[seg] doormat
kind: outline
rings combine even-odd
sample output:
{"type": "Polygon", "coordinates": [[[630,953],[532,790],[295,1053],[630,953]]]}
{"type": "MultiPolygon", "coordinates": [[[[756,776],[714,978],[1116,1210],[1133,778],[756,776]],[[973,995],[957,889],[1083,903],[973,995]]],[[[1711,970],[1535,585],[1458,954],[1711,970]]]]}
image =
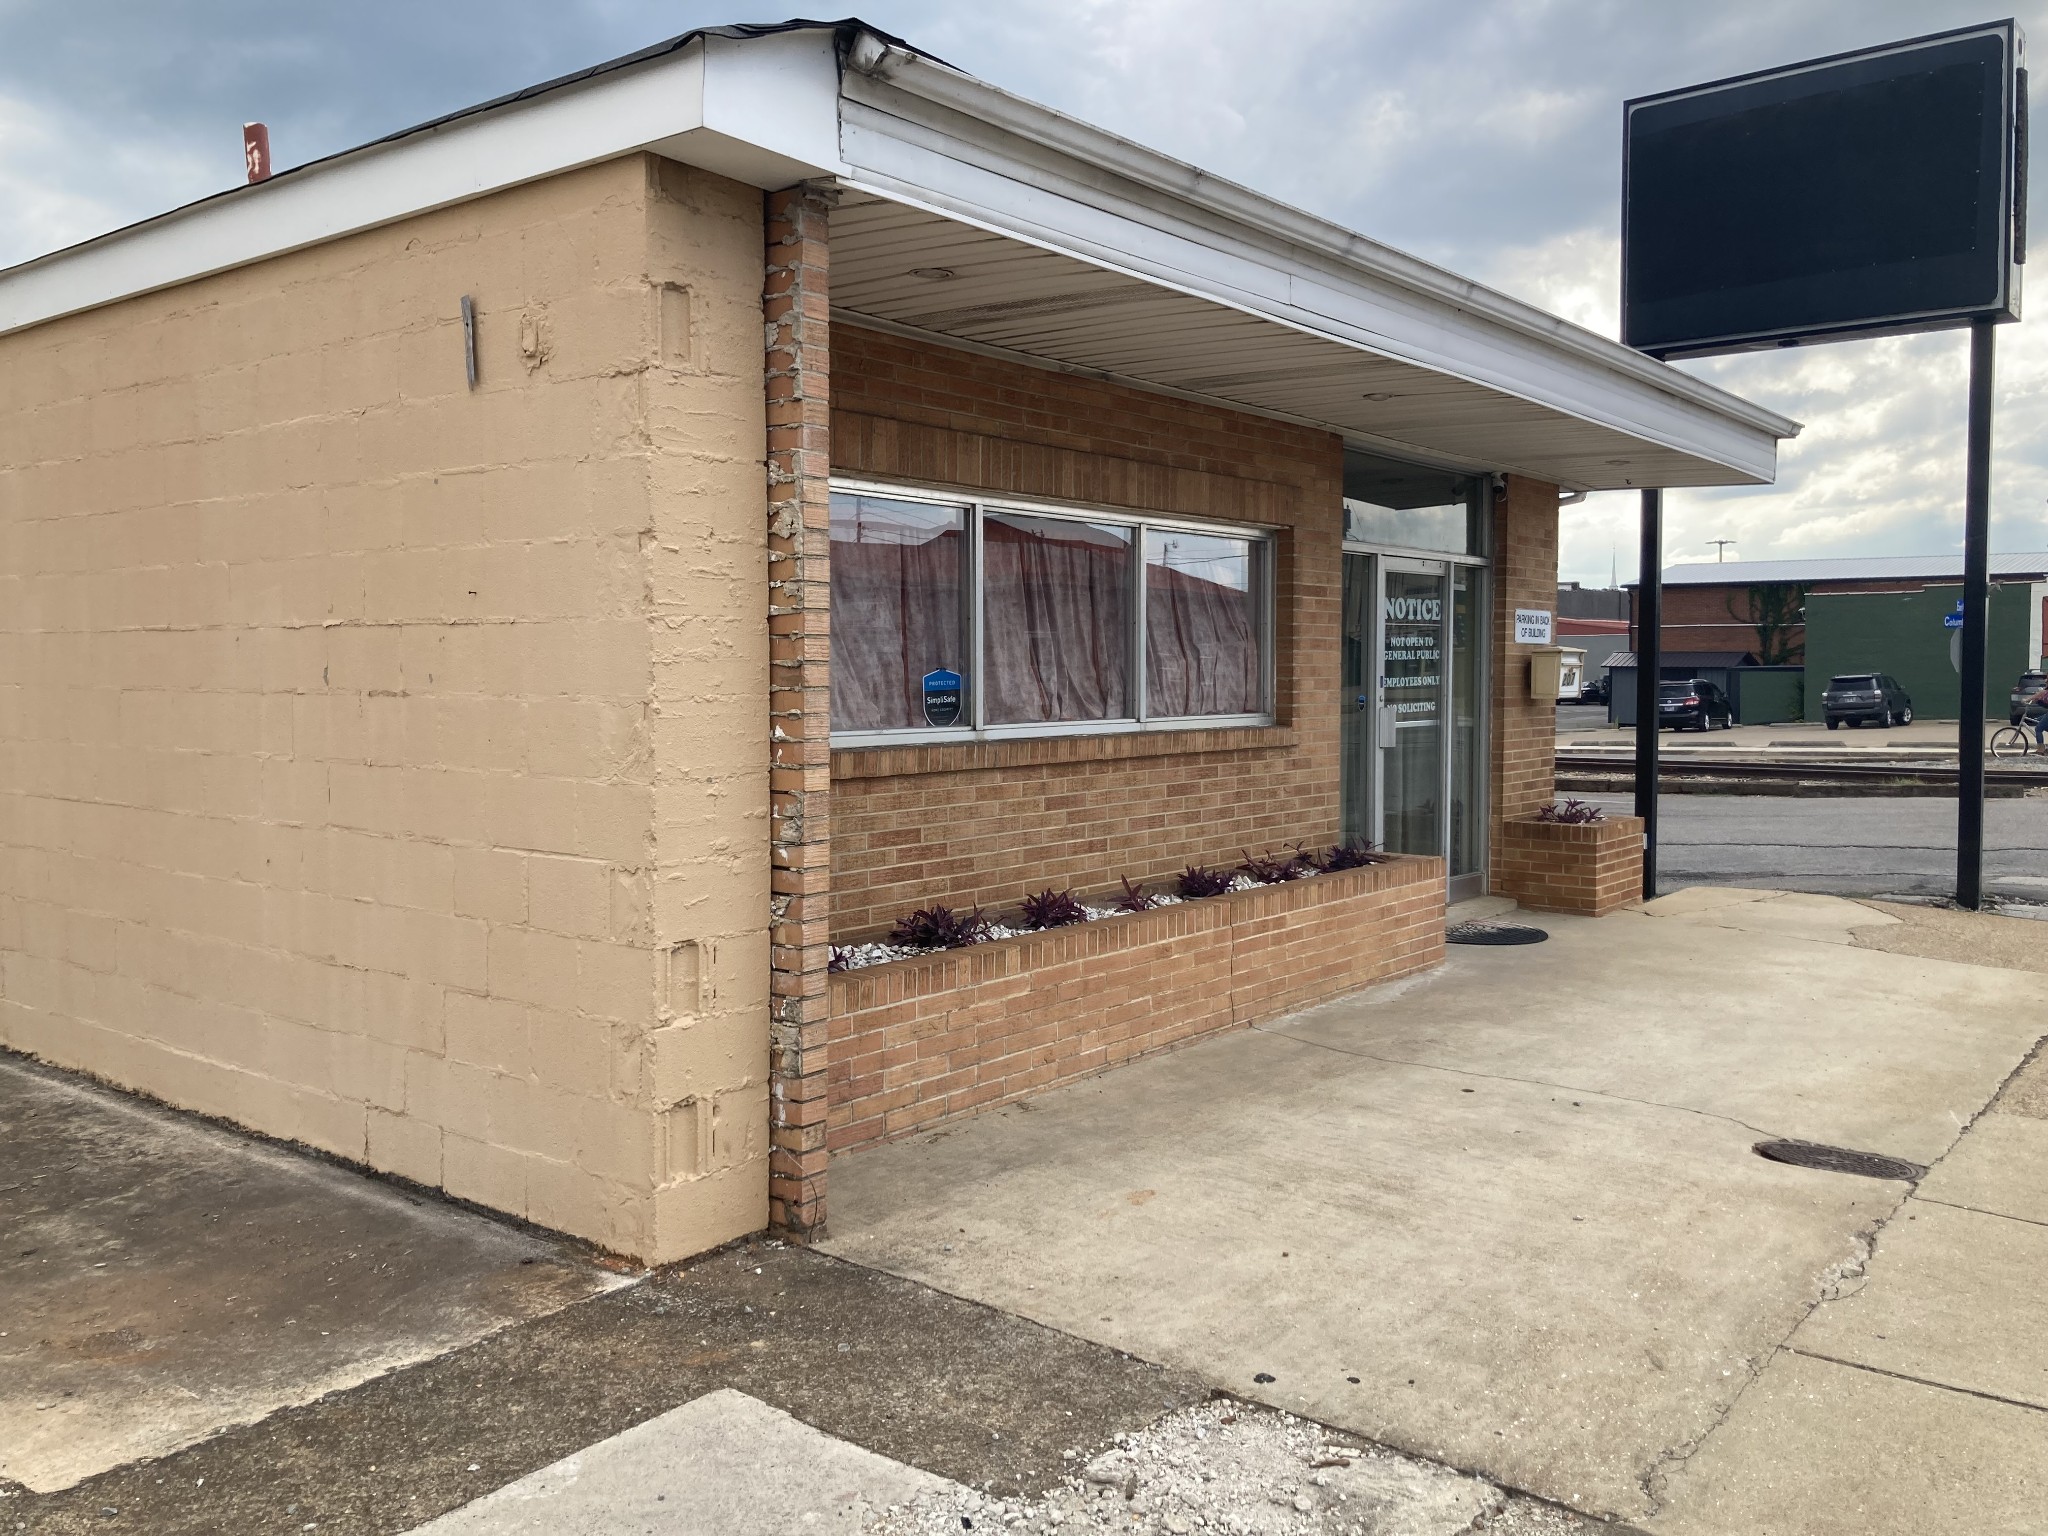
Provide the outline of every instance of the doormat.
{"type": "Polygon", "coordinates": [[[1480,921],[1467,921],[1450,925],[1446,931],[1446,942],[1453,944],[1486,945],[1523,945],[1544,942],[1548,937],[1547,931],[1526,925],[1498,924],[1480,921]]]}

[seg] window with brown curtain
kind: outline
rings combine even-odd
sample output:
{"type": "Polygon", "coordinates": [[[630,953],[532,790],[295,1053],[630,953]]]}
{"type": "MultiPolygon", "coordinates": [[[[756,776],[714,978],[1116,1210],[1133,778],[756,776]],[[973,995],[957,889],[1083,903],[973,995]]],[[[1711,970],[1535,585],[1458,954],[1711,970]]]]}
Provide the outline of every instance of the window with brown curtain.
{"type": "Polygon", "coordinates": [[[1015,733],[1039,726],[1056,732],[1207,720],[1258,721],[1269,716],[1271,538],[1250,530],[1193,528],[1134,517],[1016,507],[864,487],[835,487],[831,501],[832,729],[840,737],[917,732],[925,739],[1015,733]],[[952,713],[931,700],[960,700],[952,713]]]}
{"type": "Polygon", "coordinates": [[[925,727],[923,678],[938,670],[968,673],[966,613],[968,508],[834,492],[831,501],[830,541],[832,622],[831,713],[834,730],[861,731],[925,727]]]}

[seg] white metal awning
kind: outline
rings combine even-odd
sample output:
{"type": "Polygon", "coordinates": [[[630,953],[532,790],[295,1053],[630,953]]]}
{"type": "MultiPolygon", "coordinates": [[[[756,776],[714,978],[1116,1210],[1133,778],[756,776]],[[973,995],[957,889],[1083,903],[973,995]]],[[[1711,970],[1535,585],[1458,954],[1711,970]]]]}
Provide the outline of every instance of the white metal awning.
{"type": "Polygon", "coordinates": [[[1326,428],[1360,445],[1451,467],[1520,472],[1576,489],[1764,483],[1775,477],[1776,447],[1798,424],[1507,296],[970,77],[856,22],[707,29],[375,142],[0,272],[0,334],[620,155],[648,151],[771,189],[809,180],[841,191],[832,227],[833,302],[840,322],[877,326],[1326,428]]]}

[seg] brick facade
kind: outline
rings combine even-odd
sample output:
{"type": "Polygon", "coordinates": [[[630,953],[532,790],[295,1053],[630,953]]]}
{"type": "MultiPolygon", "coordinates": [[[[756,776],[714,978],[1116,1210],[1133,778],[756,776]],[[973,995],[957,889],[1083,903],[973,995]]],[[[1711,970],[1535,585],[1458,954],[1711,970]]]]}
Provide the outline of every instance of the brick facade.
{"type": "Polygon", "coordinates": [[[1488,742],[1490,785],[1490,889],[1503,890],[1504,825],[1555,798],[1556,703],[1530,697],[1530,647],[1514,643],[1516,608],[1556,608],[1559,512],[1556,486],[1510,475],[1504,493],[1495,497],[1493,520],[1491,733],[1488,742]]]}
{"type": "Polygon", "coordinates": [[[829,452],[830,442],[829,198],[805,187],[767,195],[765,226],[765,288],[769,579],[772,915],[770,1053],[770,1226],[798,1239],[820,1234],[825,1219],[825,1073],[831,841],[829,720],[830,700],[829,452]]]}
{"type": "Polygon", "coordinates": [[[1442,960],[1444,867],[1440,859],[1402,859],[1364,869],[1261,888],[839,975],[832,978],[831,1139],[835,1152],[924,1129],[1184,1042],[1282,1014],[1367,985],[1434,966],[1442,960]]]}
{"type": "Polygon", "coordinates": [[[1600,917],[1641,900],[1644,822],[1634,816],[1611,816],[1601,822],[1571,825],[1538,822],[1525,816],[1506,822],[1496,857],[1497,893],[1514,897],[1528,909],[1600,917]]]}
{"type": "Polygon", "coordinates": [[[1102,890],[1123,875],[1151,879],[1192,862],[1237,862],[1241,849],[1335,839],[1338,813],[1337,712],[1341,586],[1341,443],[1325,433],[842,325],[834,333],[832,464],[838,474],[1278,527],[1275,727],[834,752],[833,935],[842,939],[872,932],[925,901],[1003,906],[1047,885],[1102,890]]]}

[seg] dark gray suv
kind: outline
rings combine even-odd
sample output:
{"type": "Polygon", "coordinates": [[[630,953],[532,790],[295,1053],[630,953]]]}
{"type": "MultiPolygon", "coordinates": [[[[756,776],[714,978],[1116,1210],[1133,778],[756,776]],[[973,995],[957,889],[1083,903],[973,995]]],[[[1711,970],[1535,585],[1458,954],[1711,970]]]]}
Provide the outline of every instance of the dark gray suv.
{"type": "Polygon", "coordinates": [[[2048,673],[2038,670],[2030,670],[2023,673],[2013,689],[2010,700],[2010,724],[2019,725],[2027,713],[2027,706],[2048,684],[2048,673]]]}
{"type": "Polygon", "coordinates": [[[1828,729],[1833,730],[1844,722],[1859,725],[1872,722],[1888,728],[1895,724],[1910,724],[1913,719],[1911,699],[1896,680],[1885,674],[1846,674],[1832,677],[1822,697],[1824,716],[1828,729]]]}

